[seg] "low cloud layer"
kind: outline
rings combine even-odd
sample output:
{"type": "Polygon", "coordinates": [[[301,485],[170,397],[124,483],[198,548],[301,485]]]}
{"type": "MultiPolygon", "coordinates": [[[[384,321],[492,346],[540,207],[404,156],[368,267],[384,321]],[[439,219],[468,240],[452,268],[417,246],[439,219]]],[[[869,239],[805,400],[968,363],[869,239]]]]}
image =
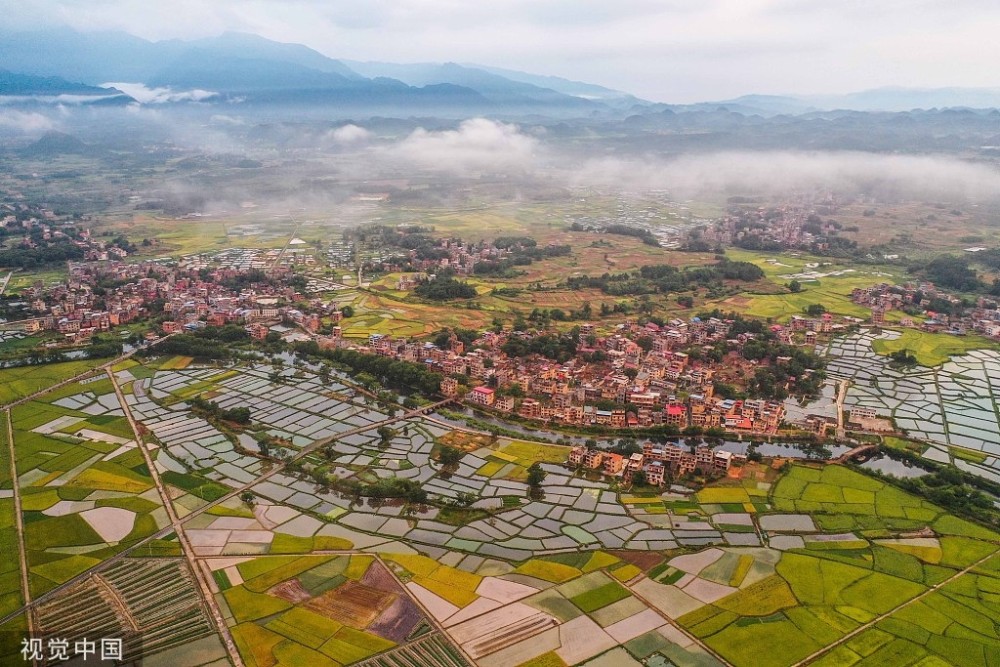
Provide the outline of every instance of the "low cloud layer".
{"type": "Polygon", "coordinates": [[[665,190],[681,198],[717,195],[747,194],[780,195],[813,191],[870,195],[879,198],[948,198],[977,199],[992,198],[1000,195],[1000,170],[993,166],[940,156],[897,155],[844,151],[809,152],[803,151],[736,151],[686,154],[671,158],[648,156],[602,158],[579,161],[562,155],[558,146],[539,138],[514,125],[478,118],[462,122],[456,130],[434,131],[418,129],[404,139],[383,148],[383,152],[417,166],[458,175],[476,171],[503,172],[559,181],[564,185],[598,187],[613,190],[665,190]]]}
{"type": "Polygon", "coordinates": [[[888,197],[934,198],[938,197],[979,199],[993,197],[1000,193],[1000,172],[992,167],[944,157],[889,155],[855,152],[728,152],[686,155],[667,161],[659,159],[637,160],[604,159],[586,162],[571,177],[577,184],[640,189],[664,189],[684,198],[710,194],[764,194],[775,195],[816,190],[888,197]]]}
{"type": "Polygon", "coordinates": [[[176,91],[168,87],[162,87],[150,88],[140,83],[115,82],[102,84],[102,87],[115,88],[125,93],[142,104],[157,104],[183,102],[201,102],[217,97],[218,93],[199,89],[184,91],[176,91]]]}
{"type": "Polygon", "coordinates": [[[13,109],[5,109],[0,106],[0,128],[19,134],[37,134],[52,130],[56,128],[55,122],[47,116],[37,112],[25,112],[13,109]]]}
{"type": "Polygon", "coordinates": [[[368,141],[374,136],[369,130],[354,124],[346,124],[330,131],[327,135],[328,138],[341,145],[357,145],[368,141]]]}
{"type": "Polygon", "coordinates": [[[419,128],[399,143],[391,147],[391,154],[419,166],[456,174],[472,171],[528,171],[538,166],[538,140],[524,133],[516,126],[479,118],[464,120],[456,130],[432,131],[419,128]]]}

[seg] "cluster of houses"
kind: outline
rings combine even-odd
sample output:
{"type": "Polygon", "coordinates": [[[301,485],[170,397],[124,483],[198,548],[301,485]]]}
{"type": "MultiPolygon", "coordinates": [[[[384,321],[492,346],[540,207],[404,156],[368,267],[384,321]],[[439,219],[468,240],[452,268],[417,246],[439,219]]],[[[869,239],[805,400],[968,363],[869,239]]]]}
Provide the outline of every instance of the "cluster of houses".
{"type": "Polygon", "coordinates": [[[580,446],[571,449],[568,460],[570,466],[599,471],[607,476],[619,477],[626,483],[631,483],[636,473],[642,471],[648,485],[663,486],[670,480],[689,474],[698,473],[709,476],[725,475],[736,460],[745,459],[743,455],[736,455],[729,451],[715,450],[703,444],[692,448],[672,443],[660,444],[645,442],[642,451],[626,455],[580,446]]]}
{"type": "Polygon", "coordinates": [[[837,205],[831,196],[823,201],[806,205],[791,203],[781,206],[734,210],[711,225],[700,230],[700,238],[709,243],[719,245],[733,245],[756,237],[764,248],[770,244],[777,244],[784,248],[811,248],[819,241],[819,249],[823,249],[820,239],[840,232],[840,225],[829,220],[823,221],[816,213],[817,206],[826,211],[836,210],[837,205]]]}
{"type": "MultiPolygon", "coordinates": [[[[673,426],[680,430],[690,427],[766,433],[776,433],[784,418],[784,405],[772,401],[723,399],[714,395],[715,381],[738,382],[755,367],[739,355],[739,350],[754,334],[729,335],[730,324],[722,319],[675,320],[665,325],[625,323],[612,336],[594,337],[594,325],[583,325],[577,355],[561,364],[539,356],[510,357],[501,348],[512,337],[532,337],[528,332],[484,332],[467,353],[464,343],[453,336],[446,349],[429,342],[407,342],[376,334],[369,337],[367,352],[425,364],[445,374],[440,389],[447,396],[460,397],[474,405],[528,418],[569,425],[595,425],[619,428],[673,426]],[[719,363],[705,360],[694,362],[680,349],[699,344],[710,345],[720,340],[731,344],[733,351],[719,363]],[[648,340],[645,347],[635,341],[641,337],[648,340]],[[597,351],[602,353],[600,361],[594,359],[597,351]],[[479,384],[464,390],[466,383],[479,384]]],[[[352,344],[341,340],[342,347],[352,344]]]]}
{"type": "Polygon", "coordinates": [[[16,240],[5,242],[8,246],[28,249],[37,248],[41,244],[60,241],[69,241],[83,250],[83,258],[87,261],[123,260],[129,255],[128,251],[104,240],[92,237],[89,229],[71,230],[74,221],[65,215],[61,216],[55,213],[51,209],[31,207],[25,204],[0,203],[0,228],[8,235],[15,230],[24,235],[16,240]],[[59,227],[67,228],[68,233],[59,227]]]}
{"type": "MultiPolygon", "coordinates": [[[[994,299],[980,296],[972,309],[958,309],[959,315],[953,310],[949,313],[932,310],[935,302],[942,302],[956,306],[961,305],[961,299],[945,292],[928,282],[895,285],[884,283],[869,287],[853,289],[851,298],[854,303],[871,308],[871,323],[877,326],[885,324],[887,311],[920,308],[927,318],[919,324],[921,328],[928,331],[964,334],[971,332],[1000,340],[1000,303],[994,299]]],[[[916,324],[912,317],[901,317],[898,326],[912,327],[916,324]]]]}
{"type": "Polygon", "coordinates": [[[337,323],[343,317],[336,304],[307,299],[281,281],[290,275],[289,268],[281,266],[266,270],[267,281],[232,289],[233,280],[251,270],[259,270],[257,266],[204,268],[148,261],[128,264],[116,261],[70,262],[68,280],[47,288],[40,281],[22,292],[34,316],[7,325],[30,333],[43,330],[56,331],[75,341],[86,340],[95,334],[155,314],[167,317],[161,324],[162,331],[167,334],[209,326],[240,324],[255,338],[265,338],[270,329],[263,323],[283,321],[299,326],[311,333],[319,332],[323,317],[337,323]]]}
{"type": "MultiPolygon", "coordinates": [[[[434,253],[422,253],[412,249],[404,256],[395,256],[386,258],[379,268],[384,271],[397,272],[407,268],[431,274],[444,269],[450,269],[459,275],[472,275],[475,271],[475,266],[481,262],[495,262],[503,260],[515,254],[522,246],[515,244],[500,249],[491,241],[472,243],[457,239],[446,239],[436,242],[434,253]]],[[[411,289],[426,276],[420,275],[404,275],[399,280],[397,289],[405,291],[411,289]]]]}

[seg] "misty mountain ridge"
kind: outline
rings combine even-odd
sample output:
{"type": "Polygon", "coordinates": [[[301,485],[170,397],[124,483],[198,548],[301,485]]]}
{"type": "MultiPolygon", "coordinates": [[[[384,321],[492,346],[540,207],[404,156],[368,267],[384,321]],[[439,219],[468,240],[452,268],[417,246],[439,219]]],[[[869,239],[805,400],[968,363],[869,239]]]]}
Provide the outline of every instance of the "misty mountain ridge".
{"type": "Polygon", "coordinates": [[[781,114],[800,115],[814,112],[843,110],[873,112],[902,112],[906,111],[959,108],[974,109],[989,109],[1000,108],[1000,88],[973,88],[953,87],[928,89],[895,87],[884,87],[839,95],[819,95],[799,96],[751,94],[728,100],[684,105],[664,105],[673,110],[708,110],[720,108],[748,115],[755,114],[765,116],[781,114]]]}
{"type": "Polygon", "coordinates": [[[456,118],[480,115],[532,118],[613,118],[669,112],[682,113],[724,111],[749,116],[801,115],[836,110],[899,112],[920,109],[1000,107],[1000,89],[960,88],[922,89],[882,88],[841,95],[747,95],[728,100],[690,104],[651,103],[623,92],[588,83],[480,65],[449,63],[402,64],[337,60],[301,44],[279,43],[254,34],[231,32],[204,39],[148,41],[123,32],[81,33],[65,28],[10,34],[0,40],[0,60],[6,71],[0,74],[0,95],[38,105],[60,95],[86,96],[73,103],[127,104],[136,101],[120,91],[102,86],[108,82],[130,83],[180,92],[194,90],[208,94],[154,96],[157,103],[238,103],[248,105],[332,107],[348,113],[398,115],[401,110],[456,118]]]}
{"type": "Polygon", "coordinates": [[[38,157],[54,157],[69,154],[95,156],[104,152],[101,148],[89,145],[75,136],[60,131],[48,131],[39,139],[22,150],[22,154],[38,157]]]}
{"type": "Polygon", "coordinates": [[[218,102],[237,100],[248,104],[332,104],[354,108],[412,104],[424,110],[454,107],[457,115],[499,112],[579,115],[610,110],[602,103],[452,63],[441,65],[386,65],[361,72],[305,46],[275,42],[256,35],[230,32],[214,37],[190,41],[168,40],[153,43],[121,32],[78,33],[66,28],[11,35],[0,41],[0,60],[8,69],[32,76],[59,77],[93,87],[111,81],[138,83],[151,88],[165,87],[174,90],[197,89],[219,93],[218,102]]]}
{"type": "Polygon", "coordinates": [[[32,102],[50,100],[60,102],[69,102],[84,104],[124,104],[136,101],[117,88],[95,86],[74,82],[55,76],[37,76],[12,72],[5,69],[0,69],[0,98],[12,98],[16,101],[32,102]]]}
{"type": "Polygon", "coordinates": [[[392,78],[417,87],[445,83],[472,89],[494,101],[513,100],[525,104],[566,106],[578,109],[583,112],[593,111],[602,107],[601,101],[559,91],[497,74],[476,66],[462,65],[450,62],[441,64],[436,63],[402,64],[375,62],[343,61],[353,70],[365,76],[392,78]]]}

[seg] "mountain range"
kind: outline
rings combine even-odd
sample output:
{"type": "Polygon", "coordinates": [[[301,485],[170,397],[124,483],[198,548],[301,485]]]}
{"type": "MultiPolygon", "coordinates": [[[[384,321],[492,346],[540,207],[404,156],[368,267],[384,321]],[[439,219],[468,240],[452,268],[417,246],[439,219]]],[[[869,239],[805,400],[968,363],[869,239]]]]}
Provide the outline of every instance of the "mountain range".
{"type": "Polygon", "coordinates": [[[355,68],[302,45],[278,43],[255,35],[229,32],[217,37],[188,41],[172,40],[152,42],[119,32],[79,33],[65,28],[4,36],[0,41],[0,60],[10,79],[20,75],[16,85],[4,86],[0,79],[0,95],[48,95],[53,88],[73,88],[96,96],[107,95],[117,82],[178,91],[195,90],[214,92],[219,100],[255,104],[334,104],[341,107],[407,105],[421,109],[453,108],[463,114],[499,112],[513,114],[537,113],[577,116],[604,112],[643,102],[622,92],[577,82],[510,72],[506,76],[475,67],[451,63],[438,65],[395,65],[359,62],[355,68]]]}
{"type": "Polygon", "coordinates": [[[83,33],[63,28],[0,35],[0,96],[7,103],[131,104],[137,101],[174,102],[208,101],[249,105],[329,107],[347,113],[415,113],[459,117],[478,114],[564,118],[622,118],[642,113],[724,111],[750,116],[800,115],[824,110],[895,111],[951,107],[1000,108],[1000,89],[930,89],[885,88],[838,96],[789,96],[749,95],[729,100],[681,105],[653,103],[613,89],[587,83],[476,64],[440,63],[400,64],[332,59],[304,45],[275,42],[253,34],[229,32],[216,37],[189,41],[171,40],[152,42],[121,32],[83,33]],[[168,92],[172,94],[138,95],[142,89],[168,92]]]}

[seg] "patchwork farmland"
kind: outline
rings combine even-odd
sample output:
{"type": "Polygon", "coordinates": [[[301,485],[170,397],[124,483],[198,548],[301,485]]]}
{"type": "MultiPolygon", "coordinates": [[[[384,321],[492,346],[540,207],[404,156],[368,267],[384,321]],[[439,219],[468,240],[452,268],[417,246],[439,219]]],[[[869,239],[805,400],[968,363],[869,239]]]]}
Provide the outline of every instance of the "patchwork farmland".
{"type": "Polygon", "coordinates": [[[701,665],[881,664],[899,659],[966,665],[988,664],[1000,644],[996,599],[1000,536],[883,482],[842,466],[799,463],[780,471],[748,463],[742,475],[699,490],[624,491],[565,468],[566,447],[463,431],[435,415],[409,416],[399,407],[378,405],[346,375],[321,380],[318,366],[265,364],[207,367],[172,358],[116,368],[113,376],[67,385],[9,411],[16,477],[0,478],[0,515],[4,520],[6,629],[25,626],[18,551],[23,544],[35,627],[75,636],[90,626],[109,636],[143,637],[129,649],[159,663],[187,664],[424,666],[701,665]],[[371,485],[394,479],[411,480],[427,493],[427,503],[359,497],[321,479],[371,485]],[[251,424],[239,430],[192,408],[191,400],[206,395],[222,409],[250,406],[251,424]],[[548,473],[541,494],[532,494],[526,482],[526,468],[537,460],[548,473]],[[443,468],[436,456],[445,444],[463,452],[458,464],[443,468]],[[25,528],[21,542],[14,524],[16,498],[25,528]],[[774,648],[765,654],[746,648],[763,642],[774,648]]]}

